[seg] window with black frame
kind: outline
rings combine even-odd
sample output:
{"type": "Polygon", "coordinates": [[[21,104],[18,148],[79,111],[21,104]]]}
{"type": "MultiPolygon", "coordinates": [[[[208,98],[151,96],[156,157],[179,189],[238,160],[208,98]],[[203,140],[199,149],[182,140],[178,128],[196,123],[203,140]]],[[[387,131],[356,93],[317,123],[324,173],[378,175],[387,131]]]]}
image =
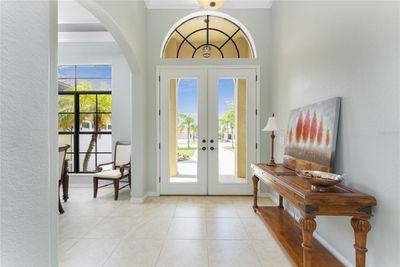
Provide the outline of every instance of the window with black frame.
{"type": "Polygon", "coordinates": [[[59,144],[68,144],[72,147],[68,150],[67,158],[69,161],[69,172],[84,173],[94,172],[98,164],[104,163],[112,161],[112,68],[111,66],[107,65],[84,66],[80,65],[69,65],[67,66],[59,66],[58,71],[58,91],[59,97],[58,104],[59,110],[58,117],[59,139],[59,144]]]}

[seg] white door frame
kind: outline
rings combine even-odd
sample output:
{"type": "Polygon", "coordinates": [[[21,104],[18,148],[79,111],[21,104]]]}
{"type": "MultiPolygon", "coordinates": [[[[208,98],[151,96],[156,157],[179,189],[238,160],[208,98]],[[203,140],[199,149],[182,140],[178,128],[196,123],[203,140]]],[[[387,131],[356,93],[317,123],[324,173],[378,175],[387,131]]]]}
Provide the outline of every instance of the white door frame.
{"type": "Polygon", "coordinates": [[[178,66],[174,65],[164,65],[162,66],[156,66],[156,82],[157,86],[156,95],[156,120],[157,128],[156,126],[157,136],[156,148],[157,164],[157,171],[155,179],[157,184],[157,194],[160,195],[161,191],[161,159],[160,146],[161,142],[160,129],[161,129],[160,124],[160,110],[161,106],[160,103],[161,99],[160,95],[161,85],[160,83],[161,81],[160,77],[161,71],[166,70],[194,69],[202,69],[206,70],[215,69],[256,69],[256,108],[257,112],[256,117],[256,138],[257,148],[256,153],[257,163],[260,159],[260,65],[200,65],[182,65],[178,66]]]}

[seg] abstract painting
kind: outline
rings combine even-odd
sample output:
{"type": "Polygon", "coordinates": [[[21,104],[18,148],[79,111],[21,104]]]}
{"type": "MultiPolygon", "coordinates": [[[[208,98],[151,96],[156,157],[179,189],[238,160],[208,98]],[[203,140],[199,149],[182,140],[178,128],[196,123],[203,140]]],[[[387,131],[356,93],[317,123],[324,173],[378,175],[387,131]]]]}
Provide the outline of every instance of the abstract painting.
{"type": "Polygon", "coordinates": [[[337,97],[296,109],[291,111],[286,139],[284,162],[285,166],[292,169],[313,169],[325,171],[332,171],[334,167],[335,153],[341,99],[337,97]]]}

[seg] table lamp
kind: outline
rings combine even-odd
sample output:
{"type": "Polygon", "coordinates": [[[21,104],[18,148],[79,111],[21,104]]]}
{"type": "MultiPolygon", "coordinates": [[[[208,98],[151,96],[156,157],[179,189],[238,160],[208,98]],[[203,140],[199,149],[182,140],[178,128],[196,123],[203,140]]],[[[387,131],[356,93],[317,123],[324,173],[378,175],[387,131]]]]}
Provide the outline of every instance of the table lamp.
{"type": "Polygon", "coordinates": [[[267,163],[268,166],[272,166],[275,167],[276,165],[275,161],[274,160],[274,142],[275,136],[274,132],[279,130],[278,124],[275,116],[272,113],[272,117],[269,117],[267,124],[262,131],[271,132],[272,145],[271,154],[271,158],[269,162],[270,163],[267,163]]]}

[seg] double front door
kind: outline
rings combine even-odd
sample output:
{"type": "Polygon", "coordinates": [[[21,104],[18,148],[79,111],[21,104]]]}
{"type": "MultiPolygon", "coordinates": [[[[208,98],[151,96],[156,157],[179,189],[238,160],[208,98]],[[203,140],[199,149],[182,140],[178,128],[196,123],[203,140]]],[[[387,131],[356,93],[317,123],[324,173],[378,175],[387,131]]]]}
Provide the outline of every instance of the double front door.
{"type": "Polygon", "coordinates": [[[256,83],[256,69],[203,68],[195,69],[160,69],[159,105],[160,109],[159,131],[160,149],[159,157],[161,194],[206,195],[246,195],[252,193],[250,162],[256,162],[257,122],[256,100],[257,96],[256,83]]]}

